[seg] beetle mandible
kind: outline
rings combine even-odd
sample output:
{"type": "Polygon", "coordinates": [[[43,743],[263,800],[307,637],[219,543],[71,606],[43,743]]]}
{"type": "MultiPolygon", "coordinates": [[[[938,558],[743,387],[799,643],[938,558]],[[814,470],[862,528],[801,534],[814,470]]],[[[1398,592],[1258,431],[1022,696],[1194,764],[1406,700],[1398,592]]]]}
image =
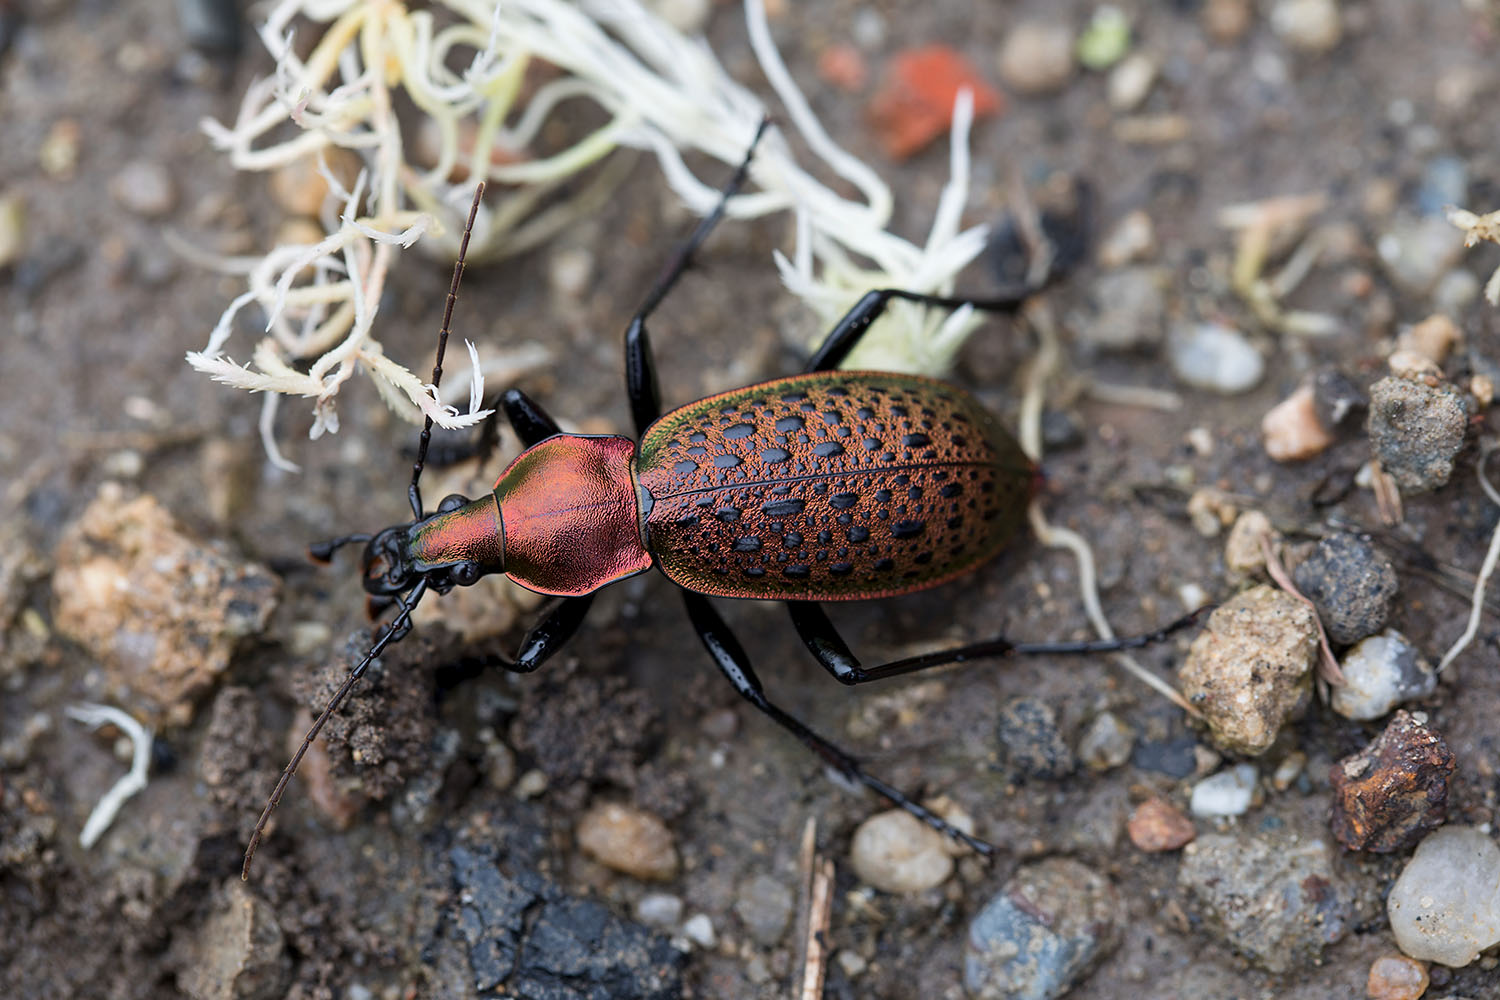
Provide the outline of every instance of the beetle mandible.
{"type": "MultiPolygon", "coordinates": [[[[347,535],[312,547],[313,557],[324,561],[343,545],[364,542],[363,585],[372,598],[398,609],[325,707],[279,778],[246,848],[242,877],[291,776],[319,731],[376,657],[411,629],[411,615],[421,598],[498,573],[557,600],[528,632],[514,660],[495,659],[504,669],[528,674],[553,655],[580,626],[598,588],[656,567],[681,588],[689,619],[716,666],[745,699],[809,747],[834,769],[942,832],[989,856],[995,848],[949,823],[860,767],[859,762],[769,700],[741,645],[708,600],[709,596],[785,601],[796,630],[816,660],[841,683],[852,685],[982,657],[1100,652],[1143,646],[1193,622],[1200,610],[1148,635],[1113,640],[1018,644],[1002,637],[873,666],[860,664],[818,603],[892,596],[931,587],[971,570],[998,553],[1018,530],[1041,476],[1033,461],[973,396],[951,384],[912,375],[837,370],[840,364],[893,299],[934,307],[1014,311],[1036,287],[985,299],[945,297],[892,288],[869,291],[834,327],[801,373],[714,395],[662,414],[646,324],[746,179],[764,121],[716,206],[677,250],[629,324],[625,337],[625,381],[638,441],[623,436],[565,434],[542,408],[517,389],[505,391],[499,404],[526,449],[502,472],[489,495],[473,500],[455,494],[425,514],[418,485],[430,444],[432,419],[425,420],[408,493],[414,520],[370,534],[347,535]]],[[[432,382],[437,385],[469,237],[483,191],[481,184],[469,214],[445,307],[432,382]]]]}

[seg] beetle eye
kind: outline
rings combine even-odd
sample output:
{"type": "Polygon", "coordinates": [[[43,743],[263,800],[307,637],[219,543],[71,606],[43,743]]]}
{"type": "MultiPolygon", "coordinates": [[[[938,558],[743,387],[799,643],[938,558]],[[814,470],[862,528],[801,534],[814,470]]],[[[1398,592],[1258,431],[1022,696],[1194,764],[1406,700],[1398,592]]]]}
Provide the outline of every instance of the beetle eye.
{"type": "Polygon", "coordinates": [[[480,565],[473,561],[464,561],[454,566],[450,571],[453,579],[459,586],[469,586],[475,583],[483,575],[480,565]]]}
{"type": "Polygon", "coordinates": [[[443,499],[439,504],[436,511],[438,513],[446,513],[462,507],[466,505],[470,502],[468,498],[460,494],[450,494],[443,499]]]}

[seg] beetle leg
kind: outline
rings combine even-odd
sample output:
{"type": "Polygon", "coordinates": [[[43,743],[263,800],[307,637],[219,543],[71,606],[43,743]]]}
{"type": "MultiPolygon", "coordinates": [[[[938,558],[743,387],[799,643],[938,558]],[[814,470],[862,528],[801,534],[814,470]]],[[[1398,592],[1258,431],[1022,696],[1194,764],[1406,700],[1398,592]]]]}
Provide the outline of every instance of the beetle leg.
{"type": "Polygon", "coordinates": [[[683,596],[691,622],[716,665],[742,697],[794,736],[842,775],[871,789],[878,795],[945,835],[960,841],[986,857],[994,854],[993,846],[954,827],[895,788],[865,772],[855,759],[768,700],[743,648],[719,615],[702,595],[684,591],[683,596]]]}
{"type": "Polygon", "coordinates": [[[883,314],[893,298],[951,310],[966,306],[993,312],[1014,312],[1033,294],[1041,289],[1039,285],[1017,288],[988,298],[966,298],[931,295],[893,288],[877,289],[868,292],[840,319],[804,368],[805,373],[835,369],[842,363],[875,321],[883,314]]]}
{"type": "Polygon", "coordinates": [[[497,653],[466,659],[460,664],[464,668],[479,668],[498,667],[514,673],[529,673],[535,671],[575,634],[582,623],[594,599],[593,593],[584,596],[564,598],[556,602],[527,633],[520,646],[514,660],[497,653]]]}
{"type": "Polygon", "coordinates": [[[913,673],[933,667],[977,659],[1022,655],[1078,655],[1134,649],[1160,642],[1172,634],[1197,622],[1212,606],[1200,608],[1157,630],[1141,635],[1104,640],[1044,643],[1018,643],[1001,636],[981,642],[901,659],[870,667],[862,667],[818,603],[806,601],[787,602],[795,628],[805,644],[822,666],[840,682],[851,685],[913,673]]]}
{"type": "Polygon", "coordinates": [[[560,428],[541,406],[520,390],[514,388],[505,391],[498,399],[492,397],[484,402],[484,408],[493,410],[480,426],[478,433],[466,440],[452,441],[440,440],[434,441],[428,451],[427,463],[439,467],[446,467],[476,458],[482,464],[489,460],[499,443],[500,426],[499,421],[503,412],[525,447],[529,447],[549,437],[561,433],[560,428]]]}
{"type": "Polygon", "coordinates": [[[645,321],[675,285],[690,264],[693,255],[725,215],[727,204],[746,182],[756,146],[771,122],[769,118],[762,120],[741,163],[721,191],[719,200],[713,210],[700,221],[689,238],[676,249],[628,325],[625,341],[625,369],[627,393],[637,431],[642,433],[660,414],[660,400],[653,356],[645,321]]]}
{"type": "Polygon", "coordinates": [[[520,390],[511,388],[502,395],[500,402],[508,420],[525,447],[530,447],[549,437],[559,434],[561,430],[557,423],[541,406],[520,390]]]}

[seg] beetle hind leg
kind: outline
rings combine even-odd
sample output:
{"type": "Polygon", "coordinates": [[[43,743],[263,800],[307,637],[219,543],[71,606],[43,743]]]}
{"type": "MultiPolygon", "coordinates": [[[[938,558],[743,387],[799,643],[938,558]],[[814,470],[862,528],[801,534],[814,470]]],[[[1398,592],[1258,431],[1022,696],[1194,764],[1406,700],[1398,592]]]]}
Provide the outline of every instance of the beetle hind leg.
{"type": "Polygon", "coordinates": [[[1024,655],[1082,655],[1139,648],[1160,642],[1172,634],[1196,623],[1214,607],[1204,606],[1154,631],[1140,635],[1103,640],[1041,643],[1014,642],[1002,636],[958,647],[939,650],[865,668],[853,654],[819,604],[811,601],[788,601],[787,605],[797,632],[819,663],[841,683],[851,685],[914,673],[934,667],[980,659],[1024,655]]]}
{"type": "Polygon", "coordinates": [[[993,846],[953,826],[900,791],[866,772],[856,759],[768,700],[743,648],[720,616],[702,595],[684,591],[683,598],[692,624],[716,665],[741,696],[795,737],[846,778],[863,785],[897,807],[902,809],[946,836],[959,841],[987,857],[996,853],[993,846]]]}

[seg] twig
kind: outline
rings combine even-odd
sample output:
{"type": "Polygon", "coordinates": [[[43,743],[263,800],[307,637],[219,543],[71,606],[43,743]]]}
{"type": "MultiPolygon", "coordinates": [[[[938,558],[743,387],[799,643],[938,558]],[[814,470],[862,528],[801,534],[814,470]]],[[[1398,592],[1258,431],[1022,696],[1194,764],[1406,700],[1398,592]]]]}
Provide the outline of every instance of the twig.
{"type": "Polygon", "coordinates": [[[150,731],[120,709],[102,705],[86,703],[67,707],[65,711],[68,716],[94,729],[107,723],[115,725],[131,738],[133,745],[132,765],[130,771],[119,779],[100,799],[90,814],[79,836],[79,844],[86,849],[90,848],[109,827],[125,801],[146,787],[153,735],[150,731]]]}
{"type": "Polygon", "coordinates": [[[799,865],[802,875],[806,912],[803,968],[797,994],[798,1000],[821,1000],[826,973],[829,950],[827,935],[830,927],[833,878],[833,864],[831,860],[819,857],[816,852],[816,820],[810,816],[805,826],[799,857],[799,865]]]}

